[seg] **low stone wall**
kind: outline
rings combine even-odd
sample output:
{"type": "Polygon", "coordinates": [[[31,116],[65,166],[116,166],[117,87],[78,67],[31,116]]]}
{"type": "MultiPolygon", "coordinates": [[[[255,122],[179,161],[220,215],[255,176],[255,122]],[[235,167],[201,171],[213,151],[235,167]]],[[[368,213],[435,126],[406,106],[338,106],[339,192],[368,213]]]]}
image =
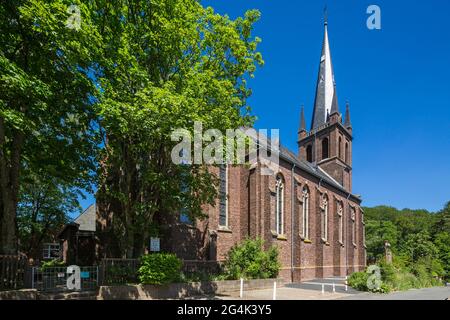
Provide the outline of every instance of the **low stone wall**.
{"type": "Polygon", "coordinates": [[[37,290],[35,289],[24,289],[20,290],[2,291],[0,291],[0,300],[37,300],[38,294],[37,290]]]}
{"type": "MultiPolygon", "coordinates": [[[[113,286],[103,286],[99,288],[98,300],[139,300],[162,299],[173,299],[215,294],[216,295],[225,294],[240,291],[240,280],[234,280],[232,281],[216,281],[206,282],[184,283],[172,284],[160,286],[152,285],[135,285],[113,286]]],[[[256,280],[248,280],[244,281],[244,291],[272,288],[275,280],[278,287],[283,286],[285,282],[283,279],[260,279],[256,280]]]]}
{"type": "MultiPolygon", "coordinates": [[[[234,280],[232,281],[219,281],[186,283],[178,283],[160,286],[154,285],[134,285],[102,286],[99,288],[97,297],[95,297],[95,292],[78,292],[53,294],[49,293],[41,293],[34,289],[28,289],[9,291],[0,291],[0,300],[58,300],[62,299],[67,300],[89,300],[97,298],[99,300],[140,300],[163,299],[173,299],[200,296],[203,295],[216,295],[227,294],[240,291],[240,280],[234,280]]],[[[259,279],[257,280],[244,280],[244,291],[272,288],[275,280],[279,288],[285,284],[285,279],[259,279]]]]}

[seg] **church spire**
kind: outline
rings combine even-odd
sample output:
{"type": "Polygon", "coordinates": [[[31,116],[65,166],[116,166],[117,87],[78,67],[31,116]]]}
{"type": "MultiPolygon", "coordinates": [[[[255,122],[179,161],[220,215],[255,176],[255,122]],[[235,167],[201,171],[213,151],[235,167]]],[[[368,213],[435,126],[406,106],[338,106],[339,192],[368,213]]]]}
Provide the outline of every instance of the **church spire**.
{"type": "Polygon", "coordinates": [[[305,121],[304,110],[304,106],[302,105],[301,107],[300,118],[298,136],[298,141],[300,141],[304,138],[306,137],[307,133],[305,121]]]}
{"type": "Polygon", "coordinates": [[[301,108],[300,121],[300,126],[299,130],[300,132],[302,131],[306,131],[305,117],[304,112],[304,107],[302,104],[301,108]]]}
{"type": "Polygon", "coordinates": [[[344,126],[345,128],[350,129],[352,128],[350,116],[350,109],[348,101],[346,104],[346,110],[344,126]]]}
{"type": "Polygon", "coordinates": [[[327,114],[332,114],[331,110],[335,93],[335,86],[334,75],[331,58],[327,27],[328,24],[326,10],[325,11],[324,32],[324,36],[317,83],[315,99],[311,129],[312,130],[316,129],[326,122],[327,114]]]}

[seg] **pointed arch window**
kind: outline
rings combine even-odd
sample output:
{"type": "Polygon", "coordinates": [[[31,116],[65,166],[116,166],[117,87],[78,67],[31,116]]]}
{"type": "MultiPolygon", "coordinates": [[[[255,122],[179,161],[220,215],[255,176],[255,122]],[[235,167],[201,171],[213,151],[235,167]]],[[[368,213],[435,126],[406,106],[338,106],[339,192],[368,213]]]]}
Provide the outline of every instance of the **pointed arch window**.
{"type": "Polygon", "coordinates": [[[228,227],[228,167],[226,164],[220,166],[219,171],[220,184],[219,189],[219,226],[224,227],[228,227]]]}
{"type": "MultiPolygon", "coordinates": [[[[179,155],[181,159],[182,157],[181,167],[183,170],[181,176],[180,186],[181,192],[187,198],[191,190],[189,183],[189,176],[190,166],[188,162],[184,159],[187,155],[187,151],[185,149],[181,149],[179,155]]],[[[190,214],[190,209],[186,203],[188,202],[183,200],[180,210],[179,220],[182,224],[193,225],[194,222],[190,214]]]]}
{"type": "Polygon", "coordinates": [[[328,199],[327,195],[324,195],[322,200],[321,221],[321,236],[322,240],[326,242],[328,239],[328,199]]]}
{"type": "Polygon", "coordinates": [[[338,158],[341,159],[342,159],[342,139],[343,138],[339,137],[338,142],[338,158]]]}
{"type": "Polygon", "coordinates": [[[303,189],[302,194],[302,204],[303,202],[302,209],[302,225],[301,236],[305,239],[309,239],[309,191],[306,185],[303,189]]]}
{"type": "Polygon", "coordinates": [[[338,240],[340,244],[343,244],[344,242],[344,232],[343,213],[343,205],[341,201],[338,201],[337,203],[337,207],[338,225],[338,240]]]}
{"type": "Polygon", "coordinates": [[[366,246],[366,242],[365,225],[364,217],[364,213],[361,209],[361,219],[362,235],[362,244],[365,248],[366,246]]]}
{"type": "Polygon", "coordinates": [[[312,145],[308,145],[306,149],[306,157],[307,161],[311,163],[313,162],[312,149],[312,145]]]}
{"type": "Polygon", "coordinates": [[[324,138],[322,141],[322,159],[326,159],[329,158],[329,142],[328,138],[324,138]]]}
{"type": "Polygon", "coordinates": [[[356,212],[355,208],[351,207],[351,213],[352,231],[352,243],[356,248],[356,212]]]}
{"type": "Polygon", "coordinates": [[[348,163],[349,159],[349,146],[348,141],[345,145],[345,162],[348,163]]]}
{"type": "Polygon", "coordinates": [[[281,175],[277,175],[276,182],[276,208],[275,212],[276,216],[276,232],[280,235],[284,233],[284,213],[283,215],[284,209],[284,181],[282,176],[281,175]]]}

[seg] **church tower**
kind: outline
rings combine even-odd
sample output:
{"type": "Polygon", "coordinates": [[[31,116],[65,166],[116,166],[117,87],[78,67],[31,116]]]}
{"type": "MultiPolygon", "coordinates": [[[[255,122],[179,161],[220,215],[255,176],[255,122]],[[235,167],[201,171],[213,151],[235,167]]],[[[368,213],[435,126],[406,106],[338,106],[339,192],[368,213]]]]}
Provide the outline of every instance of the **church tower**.
{"type": "Polygon", "coordinates": [[[318,76],[312,120],[309,133],[306,129],[304,111],[302,106],[300,117],[300,125],[298,135],[299,158],[309,162],[319,167],[344,187],[347,191],[351,192],[352,186],[352,127],[350,119],[349,103],[347,101],[345,118],[344,122],[339,109],[336,86],[331,57],[327,26],[328,28],[328,24],[325,20],[324,27],[324,36],[318,76]]]}

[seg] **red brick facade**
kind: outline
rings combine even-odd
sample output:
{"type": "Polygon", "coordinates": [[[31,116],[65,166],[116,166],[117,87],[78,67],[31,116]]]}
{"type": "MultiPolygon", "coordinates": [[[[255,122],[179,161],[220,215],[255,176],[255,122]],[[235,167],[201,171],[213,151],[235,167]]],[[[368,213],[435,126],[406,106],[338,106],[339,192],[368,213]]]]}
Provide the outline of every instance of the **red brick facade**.
{"type": "MultiPolygon", "coordinates": [[[[209,219],[197,222],[198,232],[205,235],[197,245],[199,254],[195,256],[184,257],[190,259],[205,259],[212,258],[223,261],[231,247],[248,237],[259,237],[264,239],[266,247],[274,245],[279,248],[279,257],[282,267],[280,276],[289,281],[302,281],[315,278],[346,275],[354,271],[362,270],[365,266],[365,258],[363,213],[360,207],[360,199],[324,183],[318,178],[296,167],[287,161],[281,160],[279,174],[284,178],[284,233],[279,235],[274,231],[275,219],[275,176],[262,176],[260,164],[250,169],[243,166],[230,166],[228,184],[229,195],[228,202],[228,228],[220,227],[218,222],[219,210],[217,206],[208,208],[209,219]],[[302,189],[306,185],[310,191],[309,216],[309,239],[302,238],[302,189]],[[321,200],[325,194],[328,198],[328,237],[325,242],[321,237],[321,200]],[[339,201],[342,205],[343,233],[343,243],[339,243],[339,217],[336,206],[339,201]],[[352,239],[352,226],[354,222],[356,239],[352,239]],[[203,248],[210,248],[208,254],[200,254],[203,248]],[[355,223],[352,219],[351,210],[355,211],[355,223]]],[[[183,257],[183,253],[176,247],[186,240],[178,239],[171,248],[183,257]]],[[[194,243],[190,238],[189,245],[194,248],[194,243]]],[[[178,238],[175,234],[172,240],[178,238]]]]}
{"type": "Polygon", "coordinates": [[[364,214],[360,206],[361,198],[352,193],[352,130],[347,106],[346,122],[342,125],[342,118],[337,109],[324,124],[308,133],[304,128],[300,128],[298,138],[299,152],[298,157],[282,147],[280,154],[279,170],[270,176],[262,175],[263,166],[259,161],[251,166],[228,166],[228,227],[219,226],[219,206],[204,208],[208,215],[208,219],[196,222],[196,228],[190,227],[191,232],[198,232],[200,241],[186,240],[184,233],[173,232],[166,238],[172,245],[170,249],[186,259],[199,259],[223,261],[231,247],[247,238],[262,237],[267,248],[275,244],[279,250],[279,258],[282,265],[280,276],[289,281],[298,281],[335,276],[344,276],[364,269],[366,264],[366,255],[364,233],[364,214]],[[283,230],[279,235],[276,225],[276,185],[277,177],[281,177],[283,184],[283,230]],[[308,211],[308,237],[303,236],[304,206],[303,190],[307,191],[308,211]],[[196,254],[186,256],[179,250],[183,243],[189,243],[189,248],[197,247],[196,254]],[[312,158],[308,160],[307,153],[308,146],[312,152],[312,158]]]}

